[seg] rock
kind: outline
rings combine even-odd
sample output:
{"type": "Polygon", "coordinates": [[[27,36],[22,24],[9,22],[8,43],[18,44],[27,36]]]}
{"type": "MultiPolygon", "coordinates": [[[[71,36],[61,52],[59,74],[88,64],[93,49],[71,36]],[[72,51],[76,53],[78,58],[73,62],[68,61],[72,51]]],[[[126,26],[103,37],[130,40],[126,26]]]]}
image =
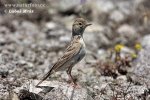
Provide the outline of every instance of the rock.
{"type": "Polygon", "coordinates": [[[34,66],[34,64],[29,62],[27,64],[29,69],[32,69],[34,66]]]}
{"type": "Polygon", "coordinates": [[[71,87],[67,87],[68,89],[67,90],[61,87],[61,88],[54,89],[50,92],[43,98],[46,100],[65,100],[69,99],[74,100],[93,100],[88,94],[87,96],[87,91],[84,89],[78,89],[72,88],[72,85],[71,87]]]}
{"type": "Polygon", "coordinates": [[[94,2],[92,1],[88,1],[86,2],[87,6],[86,4],[85,9],[87,10],[87,14],[86,15],[88,14],[88,16],[90,19],[91,17],[93,21],[97,23],[101,23],[102,24],[107,23],[108,19],[108,14],[115,9],[115,7],[114,3],[110,0],[105,1],[107,0],[94,0],[94,2]]]}
{"type": "Polygon", "coordinates": [[[148,35],[144,36],[141,40],[141,43],[143,47],[145,47],[150,46],[150,35],[148,35]]]}
{"type": "Polygon", "coordinates": [[[97,55],[91,52],[87,51],[86,57],[85,58],[85,62],[89,64],[95,63],[96,61],[95,60],[97,57],[97,55]],[[88,53],[89,53],[89,54],[88,55],[88,53]],[[95,59],[95,57],[96,57],[96,58],[95,59]]]}
{"type": "Polygon", "coordinates": [[[7,44],[7,40],[5,38],[1,38],[0,36],[0,45],[3,45],[7,44]]]}
{"type": "Polygon", "coordinates": [[[130,56],[133,54],[136,54],[134,50],[126,46],[124,46],[121,50],[120,52],[122,53],[120,54],[122,58],[125,58],[127,55],[130,56]]]}
{"type": "Polygon", "coordinates": [[[43,98],[37,94],[27,91],[29,90],[21,89],[19,92],[19,96],[18,96],[20,100],[43,100],[43,98]]]}
{"type": "MultiPolygon", "coordinates": [[[[145,91],[148,91],[148,88],[145,86],[143,86],[135,85],[131,83],[126,81],[126,76],[123,76],[119,77],[116,79],[115,80],[107,77],[104,77],[104,79],[102,78],[100,82],[102,83],[98,84],[97,85],[97,86],[92,87],[97,90],[98,94],[100,91],[101,95],[96,95],[95,100],[104,100],[109,99],[113,97],[113,94],[117,94],[120,98],[120,100],[129,100],[129,98],[133,97],[137,100],[143,95],[145,91]],[[125,97],[123,96],[124,94],[125,92],[126,96],[125,97]],[[122,93],[123,93],[123,94],[119,94],[122,93]]],[[[143,100],[142,98],[141,100],[143,100]]]]}
{"type": "Polygon", "coordinates": [[[62,36],[58,39],[62,42],[66,42],[67,44],[70,40],[71,42],[71,37],[67,35],[63,36],[62,36]]]}
{"type": "Polygon", "coordinates": [[[74,0],[70,2],[70,0],[60,1],[56,0],[55,2],[52,2],[52,6],[56,8],[55,9],[59,10],[57,11],[65,12],[76,7],[76,6],[80,4],[81,0],[74,0]]]}
{"type": "Polygon", "coordinates": [[[26,88],[26,89],[30,89],[28,90],[29,92],[27,93],[35,93],[37,95],[41,95],[44,100],[59,100],[57,99],[65,100],[69,98],[69,99],[74,100],[93,100],[89,95],[86,89],[81,86],[79,87],[81,88],[75,88],[72,86],[70,84],[56,81],[44,81],[40,86],[36,87],[35,86],[39,81],[37,80],[33,80],[35,81],[31,81],[26,83],[21,87],[19,87],[13,90],[17,93],[20,93],[20,90],[22,90],[26,88]],[[45,94],[47,95],[44,95],[45,94]]]}
{"type": "Polygon", "coordinates": [[[3,26],[1,26],[0,29],[0,34],[5,33],[9,33],[10,31],[7,27],[3,26]]]}
{"type": "Polygon", "coordinates": [[[98,48],[99,47],[106,45],[107,45],[107,46],[111,44],[110,40],[109,40],[105,34],[106,33],[99,33],[97,37],[98,48]]]}
{"type": "Polygon", "coordinates": [[[123,24],[125,25],[121,25],[117,30],[117,33],[121,36],[126,38],[128,41],[132,41],[138,37],[138,35],[134,27],[127,24],[123,24]]]}
{"type": "MultiPolygon", "coordinates": [[[[8,87],[6,86],[8,85],[0,84],[0,99],[3,100],[8,100],[9,95],[8,97],[9,93],[10,92],[7,92],[8,87]]],[[[1,78],[1,80],[2,80],[2,79],[1,78]]]]}
{"type": "Polygon", "coordinates": [[[117,79],[118,83],[122,84],[123,83],[127,81],[127,77],[122,75],[123,76],[118,76],[117,79]]]}
{"type": "Polygon", "coordinates": [[[6,78],[7,77],[9,73],[9,69],[6,67],[8,66],[2,65],[0,67],[1,71],[0,69],[0,75],[2,78],[6,78]]]}
{"type": "MultiPolygon", "coordinates": [[[[118,9],[123,12],[123,13],[127,15],[131,14],[132,11],[133,13],[134,8],[133,10],[133,5],[134,7],[132,0],[131,2],[121,1],[122,2],[118,2],[117,5],[118,9]]],[[[134,1],[135,1],[136,0],[134,0],[134,1]]]]}
{"type": "Polygon", "coordinates": [[[125,20],[125,15],[124,17],[123,13],[118,10],[116,10],[112,12],[109,17],[111,20],[117,23],[120,23],[125,20]]]}
{"type": "Polygon", "coordinates": [[[148,95],[146,99],[146,100],[150,100],[150,95],[148,95]]]}
{"type": "Polygon", "coordinates": [[[150,50],[150,46],[147,46],[146,48],[140,51],[137,59],[134,63],[135,63],[134,68],[130,71],[134,74],[132,75],[130,75],[133,81],[137,83],[142,84],[149,87],[150,89],[150,83],[149,85],[150,81],[150,70],[149,72],[150,68],[150,58],[149,60],[150,56],[150,52],[149,54],[150,50]]]}
{"type": "Polygon", "coordinates": [[[60,30],[55,29],[54,31],[47,32],[46,36],[47,35],[46,37],[49,38],[57,38],[65,34],[66,33],[68,32],[64,31],[64,29],[58,29],[60,30]]]}
{"type": "Polygon", "coordinates": [[[38,29],[37,25],[31,22],[27,21],[23,21],[20,26],[20,30],[24,30],[26,33],[27,34],[31,34],[29,35],[33,34],[37,34],[39,30],[38,29]]]}
{"type": "Polygon", "coordinates": [[[122,0],[124,1],[120,1],[116,2],[116,5],[118,9],[126,15],[130,15],[133,14],[133,13],[136,9],[138,6],[143,0],[138,0],[126,1],[122,0]]]}
{"type": "Polygon", "coordinates": [[[96,33],[92,33],[86,32],[88,33],[85,33],[83,37],[84,37],[87,48],[92,49],[92,50],[98,48],[98,46],[96,42],[97,38],[96,40],[95,37],[96,33]],[[88,38],[89,37],[91,38],[88,38]]]}
{"type": "Polygon", "coordinates": [[[57,27],[57,24],[53,22],[47,22],[45,26],[45,27],[49,29],[53,29],[57,27]]]}
{"type": "Polygon", "coordinates": [[[108,56],[107,52],[108,53],[107,51],[103,49],[99,49],[97,52],[97,55],[98,59],[103,60],[107,58],[105,57],[109,57],[108,56]]]}
{"type": "Polygon", "coordinates": [[[129,92],[132,91],[133,93],[134,94],[130,94],[134,97],[138,96],[142,96],[142,93],[143,95],[145,91],[148,90],[146,86],[142,86],[134,85],[132,87],[131,85],[127,91],[129,92]]]}
{"type": "MultiPolygon", "coordinates": [[[[59,17],[57,19],[57,17],[54,19],[60,22],[63,23],[63,24],[67,30],[70,30],[69,34],[71,34],[72,26],[73,22],[76,17],[73,15],[69,16],[66,16],[62,18],[62,17],[59,17]],[[59,21],[60,18],[62,19],[60,20],[59,21]]],[[[64,27],[63,28],[64,30],[64,27]]],[[[87,27],[87,29],[88,29],[88,28],[87,27]]]]}
{"type": "Polygon", "coordinates": [[[100,47],[104,45],[107,46],[105,45],[110,45],[111,43],[109,39],[105,36],[105,33],[99,32],[94,32],[90,33],[92,32],[89,32],[85,33],[83,37],[84,37],[87,48],[91,50],[95,50],[99,48],[97,47],[100,47]]]}
{"type": "Polygon", "coordinates": [[[12,99],[10,100],[20,100],[17,94],[13,92],[12,94],[11,92],[11,97],[12,99]]]}
{"type": "Polygon", "coordinates": [[[117,31],[120,35],[127,36],[135,35],[136,34],[136,30],[134,29],[135,28],[129,25],[125,24],[121,26],[120,26],[117,31]]]}
{"type": "Polygon", "coordinates": [[[0,16],[0,26],[3,21],[3,18],[4,17],[0,16]]]}
{"type": "Polygon", "coordinates": [[[55,89],[53,90],[49,93],[48,93],[45,95],[44,100],[67,100],[68,98],[63,94],[61,89],[55,89]]]}
{"type": "Polygon", "coordinates": [[[104,13],[108,13],[112,11],[115,7],[112,1],[108,0],[107,1],[103,0],[96,0],[95,5],[95,6],[98,10],[99,11],[104,13]]]}

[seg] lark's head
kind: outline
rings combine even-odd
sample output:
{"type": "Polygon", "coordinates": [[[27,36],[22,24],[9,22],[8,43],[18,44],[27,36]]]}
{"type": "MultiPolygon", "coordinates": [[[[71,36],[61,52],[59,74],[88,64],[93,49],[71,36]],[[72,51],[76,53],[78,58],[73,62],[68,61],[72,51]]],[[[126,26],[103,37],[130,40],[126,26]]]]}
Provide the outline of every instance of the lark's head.
{"type": "Polygon", "coordinates": [[[72,34],[73,36],[77,35],[81,35],[82,36],[84,31],[87,26],[92,25],[88,23],[85,19],[81,18],[77,18],[73,24],[72,29],[72,34]]]}

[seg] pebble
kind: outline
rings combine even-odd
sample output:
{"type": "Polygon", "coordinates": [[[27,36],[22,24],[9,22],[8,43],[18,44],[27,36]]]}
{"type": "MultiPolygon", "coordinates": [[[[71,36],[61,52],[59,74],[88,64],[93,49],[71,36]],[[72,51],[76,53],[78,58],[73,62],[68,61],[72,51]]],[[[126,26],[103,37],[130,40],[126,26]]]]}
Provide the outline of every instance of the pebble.
{"type": "Polygon", "coordinates": [[[111,20],[117,23],[120,23],[125,20],[125,17],[121,11],[117,10],[116,10],[112,12],[109,17],[110,17],[111,20]]]}

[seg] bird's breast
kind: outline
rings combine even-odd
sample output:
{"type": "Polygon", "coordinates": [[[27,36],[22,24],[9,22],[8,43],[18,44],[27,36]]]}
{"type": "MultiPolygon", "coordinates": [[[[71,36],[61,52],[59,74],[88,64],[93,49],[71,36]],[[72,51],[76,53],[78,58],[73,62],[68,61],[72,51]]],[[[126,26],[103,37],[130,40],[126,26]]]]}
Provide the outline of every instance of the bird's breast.
{"type": "Polygon", "coordinates": [[[82,60],[86,53],[85,46],[85,44],[83,38],[81,37],[79,41],[81,44],[82,45],[80,50],[78,54],[76,56],[76,61],[78,62],[82,60]]]}
{"type": "Polygon", "coordinates": [[[81,43],[84,48],[85,48],[85,44],[83,38],[80,38],[79,42],[81,43]]]}

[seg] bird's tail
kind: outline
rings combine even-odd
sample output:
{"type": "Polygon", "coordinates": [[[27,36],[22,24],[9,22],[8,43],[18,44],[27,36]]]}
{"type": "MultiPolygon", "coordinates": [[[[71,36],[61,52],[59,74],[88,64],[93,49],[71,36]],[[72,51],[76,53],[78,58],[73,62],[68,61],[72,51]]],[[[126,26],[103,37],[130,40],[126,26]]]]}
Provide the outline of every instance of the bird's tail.
{"type": "Polygon", "coordinates": [[[45,80],[52,74],[51,71],[52,73],[52,68],[48,73],[44,75],[42,79],[36,86],[37,87],[45,80]]]}

